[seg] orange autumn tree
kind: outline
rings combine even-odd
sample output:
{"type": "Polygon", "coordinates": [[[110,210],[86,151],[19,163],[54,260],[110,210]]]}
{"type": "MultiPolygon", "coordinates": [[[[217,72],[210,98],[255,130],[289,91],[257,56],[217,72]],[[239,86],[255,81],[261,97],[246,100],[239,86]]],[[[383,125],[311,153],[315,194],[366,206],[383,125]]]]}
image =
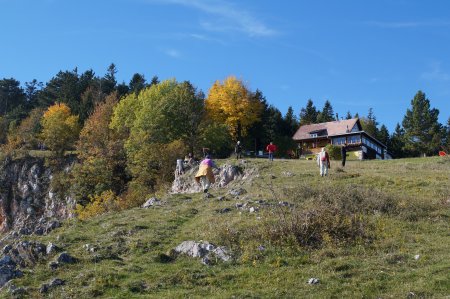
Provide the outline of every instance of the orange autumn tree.
{"type": "Polygon", "coordinates": [[[216,81],[210,89],[205,104],[205,106],[209,116],[215,121],[225,123],[228,127],[230,133],[234,140],[238,140],[247,134],[247,130],[251,125],[260,120],[263,109],[263,105],[259,99],[251,92],[247,88],[242,81],[233,76],[231,76],[226,78],[223,82],[216,81]]]}
{"type": "Polygon", "coordinates": [[[75,141],[77,140],[80,129],[78,122],[78,117],[71,114],[70,108],[66,105],[57,103],[56,105],[50,106],[44,114],[41,120],[42,128],[41,136],[46,146],[55,152],[55,155],[62,156],[65,150],[71,149],[74,145],[75,141]]]}

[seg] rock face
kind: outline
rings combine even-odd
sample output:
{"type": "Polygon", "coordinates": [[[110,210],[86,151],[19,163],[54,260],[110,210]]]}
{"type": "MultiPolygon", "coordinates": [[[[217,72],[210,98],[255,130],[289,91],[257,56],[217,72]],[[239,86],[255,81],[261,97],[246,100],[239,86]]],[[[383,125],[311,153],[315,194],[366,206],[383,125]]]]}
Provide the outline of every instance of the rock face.
{"type": "MultiPolygon", "coordinates": [[[[237,166],[228,164],[223,164],[219,170],[213,170],[216,180],[215,184],[212,184],[212,188],[221,188],[226,186],[233,182],[247,179],[249,176],[254,175],[255,170],[251,168],[242,168],[237,166]]],[[[174,193],[196,193],[202,191],[200,186],[196,183],[194,178],[196,173],[198,170],[198,166],[194,167],[186,170],[184,174],[180,175],[176,174],[175,179],[172,185],[171,192],[174,193]]]]}
{"type": "Polygon", "coordinates": [[[51,186],[52,174],[50,169],[44,166],[44,160],[37,158],[23,158],[14,161],[8,160],[0,161],[0,232],[7,232],[12,230],[25,235],[34,233],[40,235],[45,234],[55,228],[60,226],[59,221],[72,216],[71,211],[75,203],[70,197],[60,198],[51,190],[51,186]]]}

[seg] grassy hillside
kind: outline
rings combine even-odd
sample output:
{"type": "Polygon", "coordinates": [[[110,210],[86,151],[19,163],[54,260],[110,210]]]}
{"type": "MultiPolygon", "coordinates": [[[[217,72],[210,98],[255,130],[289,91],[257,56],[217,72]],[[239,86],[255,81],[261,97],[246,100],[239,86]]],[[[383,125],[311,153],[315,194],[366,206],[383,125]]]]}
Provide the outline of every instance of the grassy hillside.
{"type": "MultiPolygon", "coordinates": [[[[265,160],[248,160],[242,167],[254,168],[257,174],[254,178],[236,183],[232,187],[241,187],[248,192],[236,198],[228,194],[229,189],[211,189],[212,198],[205,199],[202,194],[165,195],[165,205],[145,209],[137,208],[114,214],[109,214],[83,222],[71,220],[47,236],[29,238],[46,244],[51,241],[79,259],[79,263],[51,270],[47,260],[33,269],[25,270],[24,277],[14,280],[14,285],[27,287],[29,297],[38,298],[40,285],[56,277],[66,280],[66,285],[51,290],[47,296],[51,298],[176,298],[186,297],[249,298],[438,298],[450,296],[450,236],[449,231],[450,201],[450,159],[434,158],[423,158],[386,161],[352,161],[343,169],[333,162],[330,175],[324,179],[318,175],[318,168],[313,161],[276,160],[272,163],[265,160]],[[204,240],[231,248],[234,255],[233,263],[220,262],[212,266],[205,266],[197,259],[180,256],[172,259],[169,250],[185,240],[204,240]],[[314,277],[320,279],[320,284],[308,285],[308,279],[314,277]],[[98,249],[91,253],[82,247],[88,243],[98,249]],[[247,203],[247,207],[236,209],[236,203],[247,203]],[[249,213],[250,206],[260,208],[257,212],[249,213]]],[[[234,159],[217,163],[237,163],[234,159]]]]}

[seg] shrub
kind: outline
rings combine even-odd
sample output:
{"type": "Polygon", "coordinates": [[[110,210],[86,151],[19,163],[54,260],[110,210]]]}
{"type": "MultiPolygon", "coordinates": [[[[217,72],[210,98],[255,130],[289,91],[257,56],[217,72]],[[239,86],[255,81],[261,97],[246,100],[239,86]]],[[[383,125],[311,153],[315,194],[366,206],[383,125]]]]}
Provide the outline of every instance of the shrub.
{"type": "Polygon", "coordinates": [[[80,205],[78,204],[75,211],[79,219],[84,220],[106,213],[106,212],[119,210],[119,204],[118,206],[119,198],[110,190],[105,191],[99,195],[89,196],[90,202],[85,206],[80,205]]]}
{"type": "Polygon", "coordinates": [[[330,157],[330,159],[336,160],[340,160],[342,159],[341,152],[341,147],[330,144],[329,143],[326,147],[326,149],[330,157]]]}
{"type": "Polygon", "coordinates": [[[262,236],[273,243],[280,245],[294,241],[300,246],[316,248],[328,243],[335,244],[340,244],[360,242],[369,243],[375,238],[374,232],[374,226],[366,215],[342,210],[335,206],[326,204],[320,205],[315,208],[304,210],[294,210],[286,212],[279,212],[277,219],[273,219],[268,221],[263,225],[262,236]]]}

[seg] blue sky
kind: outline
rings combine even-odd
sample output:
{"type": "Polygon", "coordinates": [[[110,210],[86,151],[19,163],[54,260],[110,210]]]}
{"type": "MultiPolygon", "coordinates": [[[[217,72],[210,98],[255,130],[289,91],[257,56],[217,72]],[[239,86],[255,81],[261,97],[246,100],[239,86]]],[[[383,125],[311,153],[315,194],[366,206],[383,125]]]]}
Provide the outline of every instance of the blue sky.
{"type": "Polygon", "coordinates": [[[22,83],[35,79],[46,82],[60,70],[71,70],[78,66],[79,73],[91,68],[102,77],[112,61],[118,68],[117,79],[128,83],[134,73],[142,73],[149,81],[155,74],[161,79],[189,80],[206,93],[213,82],[234,75],[241,79],[253,90],[260,89],[270,103],[285,113],[291,105],[297,114],[310,97],[320,110],[327,99],[342,117],[348,111],[365,115],[371,106],[379,122],[386,124],[391,133],[396,123],[401,122],[412,98],[418,90],[424,91],[434,107],[440,109],[440,122],[445,124],[450,113],[450,0],[423,0],[325,0],[321,1],[287,0],[100,0],[0,0],[0,78],[15,78],[22,83]]]}

